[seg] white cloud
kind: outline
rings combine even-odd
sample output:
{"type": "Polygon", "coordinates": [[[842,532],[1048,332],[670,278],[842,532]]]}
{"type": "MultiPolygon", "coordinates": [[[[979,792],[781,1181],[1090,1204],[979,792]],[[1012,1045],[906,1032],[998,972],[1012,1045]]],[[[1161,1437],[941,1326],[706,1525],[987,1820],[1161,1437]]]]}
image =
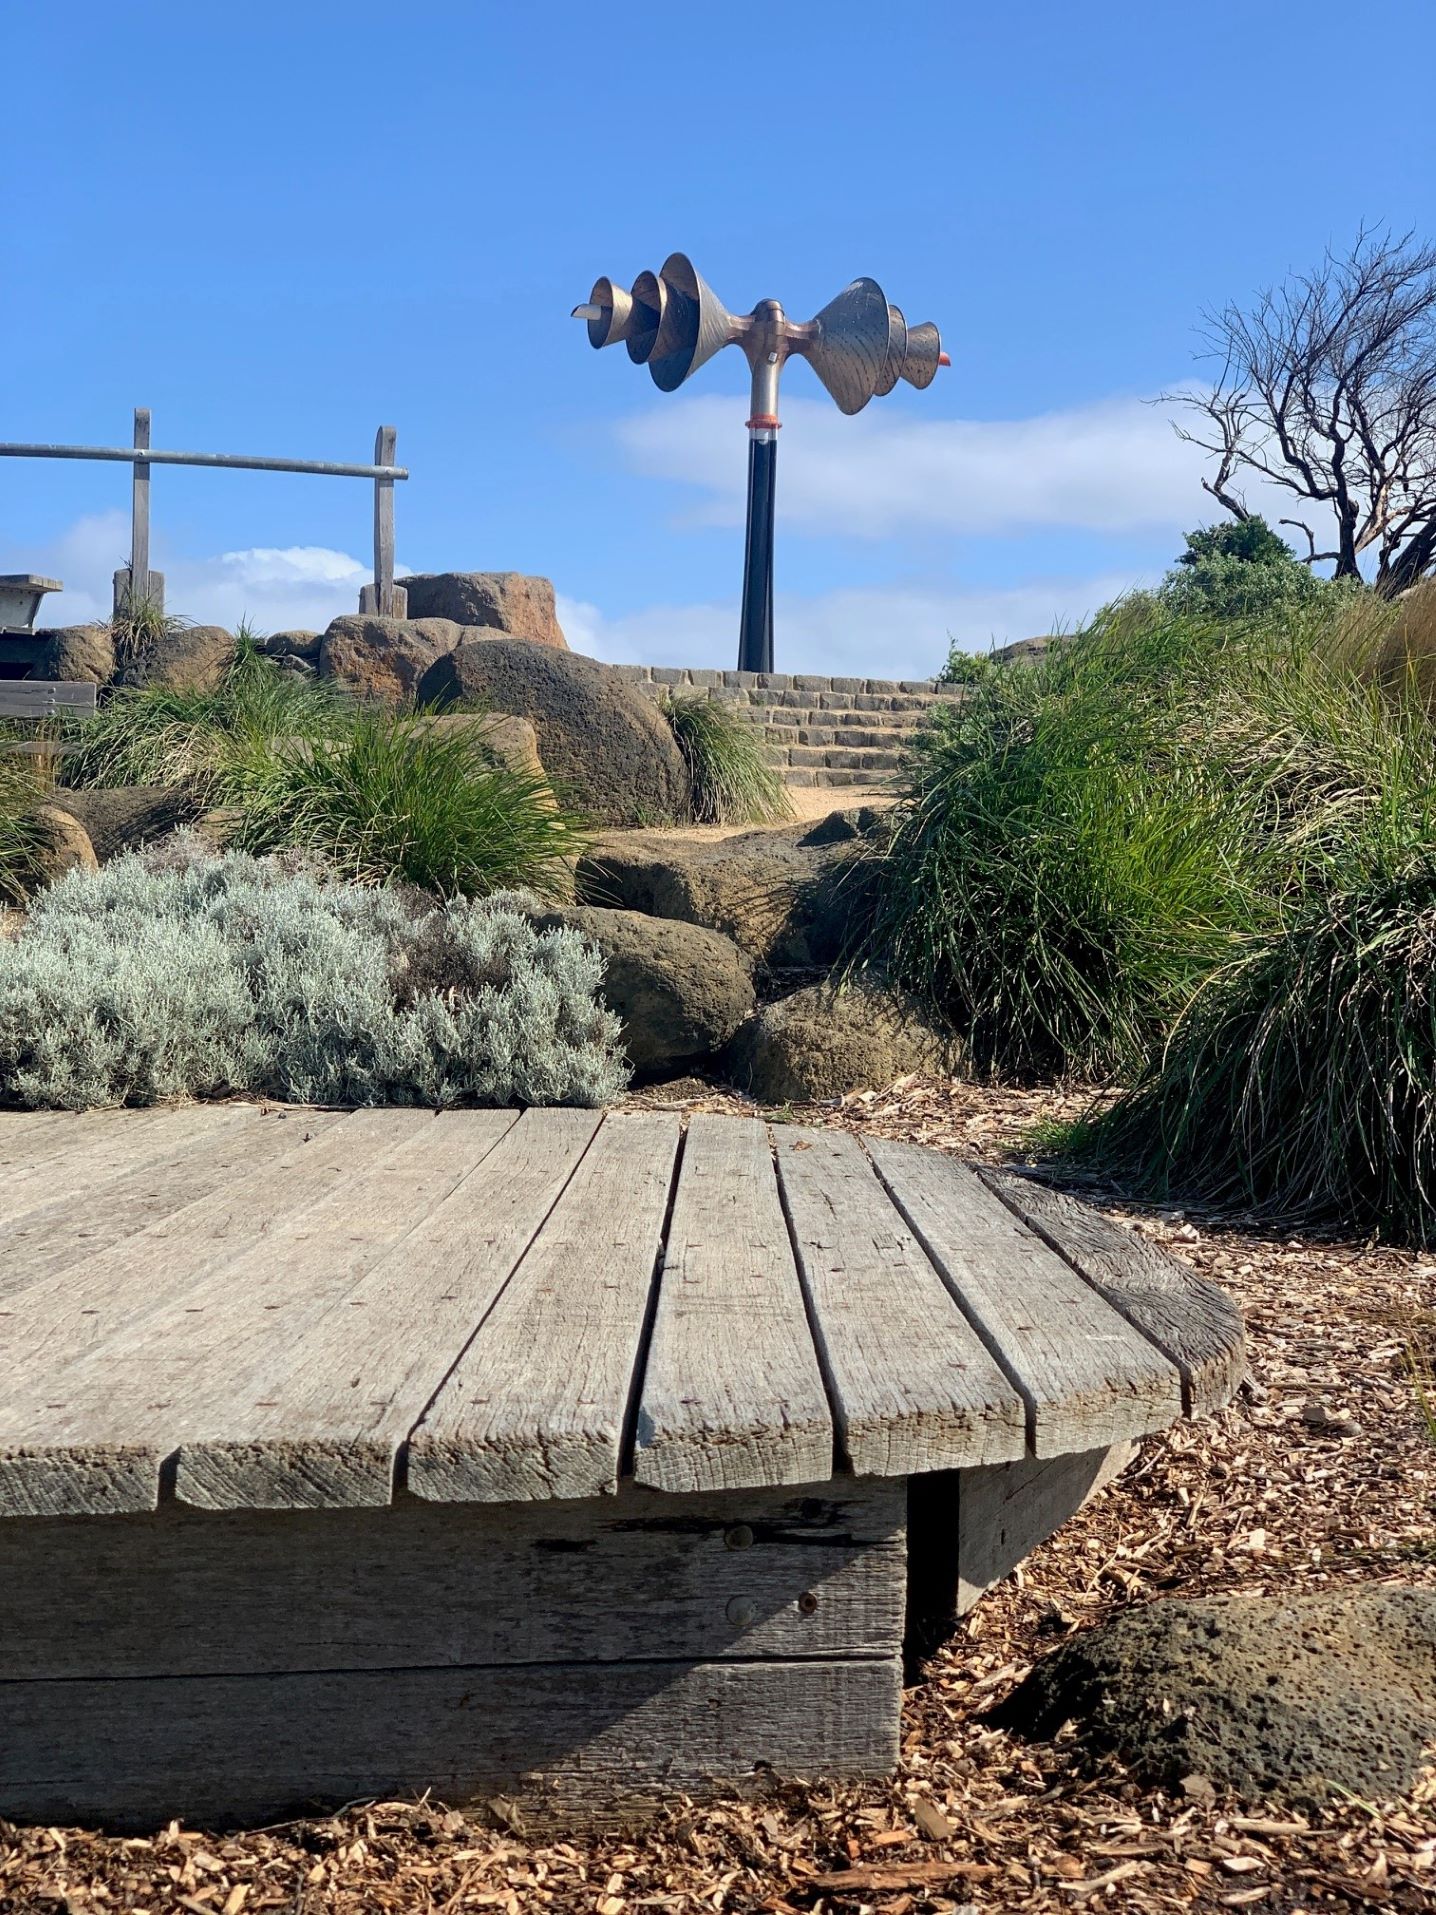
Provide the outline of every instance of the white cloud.
{"type": "MultiPolygon", "coordinates": [[[[357,611],[359,588],[372,575],[366,562],[325,547],[254,548],[197,558],[176,553],[157,542],[153,562],[165,575],[167,610],[196,622],[220,624],[232,629],[242,617],[262,632],[290,628],[323,629],[335,615],[357,611]]],[[[51,626],[108,618],[112,603],[112,574],[127,561],[130,536],[129,516],[118,511],[81,518],[47,547],[0,548],[0,570],[26,570],[61,579],[65,590],[44,599],[38,623],[51,626]]]]}
{"type": "MultiPolygon", "coordinates": [[[[952,643],[971,651],[1071,626],[1133,583],[1128,575],[1031,581],[1008,589],[946,591],[913,586],[851,588],[809,597],[779,595],[775,604],[776,667],[781,671],[908,678],[928,677],[941,667],[952,643]]],[[[725,668],[736,664],[738,617],[736,606],[711,603],[649,607],[630,615],[607,617],[595,605],[560,597],[559,620],[574,650],[608,661],[725,668]]]]}
{"type": "MultiPolygon", "coordinates": [[[[1211,461],[1173,431],[1171,408],[1133,397],[1116,398],[1018,420],[980,421],[884,413],[880,402],[849,419],[821,400],[798,398],[787,401],[779,464],[778,515],[792,530],[877,539],[910,532],[994,535],[1060,527],[1107,535],[1165,529],[1183,530],[1223,514],[1200,485],[1211,461]]],[[[615,429],[623,456],[639,474],[696,488],[706,496],[686,516],[688,523],[734,525],[742,521],[746,471],[745,439],[733,400],[698,396],[621,420],[615,429]]],[[[1271,492],[1248,501],[1273,519],[1296,510],[1291,494],[1271,492]]]]}

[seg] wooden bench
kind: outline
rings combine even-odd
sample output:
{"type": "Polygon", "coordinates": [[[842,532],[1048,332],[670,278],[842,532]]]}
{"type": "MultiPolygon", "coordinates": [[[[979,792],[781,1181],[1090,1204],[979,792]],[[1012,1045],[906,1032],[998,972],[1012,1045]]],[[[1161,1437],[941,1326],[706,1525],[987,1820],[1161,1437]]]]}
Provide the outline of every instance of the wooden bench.
{"type": "Polygon", "coordinates": [[[225,1106],[0,1119],[0,1817],[152,1826],[173,1816],[219,1823],[428,1788],[450,1802],[517,1792],[564,1815],[648,1792],[740,1782],[765,1764],[785,1773],[877,1774],[896,1761],[908,1584],[960,1611],[1071,1513],[1138,1436],[1225,1403],[1243,1372],[1241,1317],[1225,1295],[1122,1228],[1030,1182],[906,1145],[730,1118],[568,1110],[320,1113],[225,1106]]]}
{"type": "Polygon", "coordinates": [[[97,709],[97,687],[92,681],[0,680],[0,717],[38,722],[61,715],[93,717],[97,709]]]}

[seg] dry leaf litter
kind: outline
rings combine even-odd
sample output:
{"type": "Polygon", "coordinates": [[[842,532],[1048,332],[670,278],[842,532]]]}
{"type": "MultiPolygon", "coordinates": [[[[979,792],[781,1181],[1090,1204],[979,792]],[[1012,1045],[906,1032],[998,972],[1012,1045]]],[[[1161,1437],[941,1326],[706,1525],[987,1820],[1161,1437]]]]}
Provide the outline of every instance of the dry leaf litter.
{"type": "MultiPolygon", "coordinates": [[[[1231,1289],[1249,1314],[1253,1381],[1221,1418],[1145,1441],[1134,1464],[968,1617],[906,1695],[901,1766],[889,1782],[848,1785],[765,1777],[751,1796],[698,1807],[678,1797],[645,1829],[556,1837],[525,1831],[520,1813],[501,1800],[458,1811],[434,1802],[362,1804],[334,1817],[228,1836],[173,1825],[145,1839],[0,1824],[0,1910],[6,1915],[361,1915],[455,1915],[464,1910],[595,1915],[715,1911],[770,1915],[988,1915],[986,1911],[1436,1909],[1436,1775],[1401,1803],[1342,1799],[1312,1818],[1222,1801],[1198,1774],[1171,1795],[1140,1786],[1112,1760],[1086,1757],[1070,1730],[1051,1744],[1027,1745],[984,1727],[982,1716],[1051,1645],[1123,1606],[1181,1593],[1312,1591],[1350,1583],[1429,1581],[1436,1555],[1436,1386],[1436,1259],[1373,1246],[1270,1237],[1178,1211],[1144,1212],[1103,1205],[1231,1289]]],[[[906,1080],[888,1092],[778,1115],[907,1139],[966,1155],[1009,1159],[1036,1120],[1074,1116],[1083,1096],[906,1080]]],[[[639,1094],[634,1102],[752,1112],[744,1101],[692,1081],[639,1094]]]]}

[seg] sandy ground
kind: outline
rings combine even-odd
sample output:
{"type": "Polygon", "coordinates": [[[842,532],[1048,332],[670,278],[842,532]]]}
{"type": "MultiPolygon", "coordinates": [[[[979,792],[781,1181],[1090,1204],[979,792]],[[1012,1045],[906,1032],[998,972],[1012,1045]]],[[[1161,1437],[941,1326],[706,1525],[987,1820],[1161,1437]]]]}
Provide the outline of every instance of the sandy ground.
{"type": "MultiPolygon", "coordinates": [[[[187,1911],[192,1915],[412,1915],[485,1910],[623,1915],[649,1909],[802,1915],[1020,1910],[1436,1909],[1436,1780],[1402,1803],[1343,1798],[1319,1816],[1216,1800],[1200,1776],[1174,1795],[1139,1786],[1112,1761],[1089,1758],[1072,1735],[1030,1746],[986,1727],[984,1715],[1053,1644],[1123,1606],[1178,1594],[1315,1590],[1357,1583],[1430,1581],[1436,1557],[1436,1443],[1415,1383],[1436,1359],[1436,1259],[1370,1245],[1278,1237],[1185,1213],[1107,1206],[1234,1291],[1248,1310],[1253,1382],[1219,1419],[1147,1441],[1126,1473],[975,1609],[906,1695],[902,1764],[890,1781],[853,1786],[774,1780],[757,1800],[695,1807],[681,1800],[645,1831],[555,1839],[528,1835],[501,1802],[454,1811],[436,1803],[367,1805],[329,1819],[229,1837],[176,1827],[128,1842],[77,1830],[0,1829],[0,1911],[12,1915],[187,1911]]],[[[803,1119],[910,1138],[965,1155],[1009,1156],[1036,1118],[1074,1114],[1081,1098],[917,1082],[802,1114],[803,1119]]],[[[742,1100],[692,1084],[634,1101],[740,1109],[742,1100]]]]}
{"type": "Polygon", "coordinates": [[[753,823],[675,827],[663,827],[661,835],[666,838],[679,838],[697,842],[714,841],[759,830],[780,828],[799,822],[816,822],[838,810],[847,810],[865,806],[886,810],[896,803],[895,793],[880,787],[854,787],[850,788],[790,788],[787,793],[791,803],[791,815],[767,825],[753,823]]]}

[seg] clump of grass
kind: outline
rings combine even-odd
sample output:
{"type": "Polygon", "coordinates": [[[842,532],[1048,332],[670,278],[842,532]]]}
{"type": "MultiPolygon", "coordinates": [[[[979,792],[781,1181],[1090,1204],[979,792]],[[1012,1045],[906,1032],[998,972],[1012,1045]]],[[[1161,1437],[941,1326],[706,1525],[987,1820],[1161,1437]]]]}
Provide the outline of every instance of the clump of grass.
{"type": "Polygon", "coordinates": [[[549,896],[563,892],[586,837],[575,819],[557,806],[545,779],[494,762],[480,732],[466,727],[445,731],[411,718],[356,713],[332,736],[262,737],[228,752],[215,782],[215,797],[239,813],[233,845],[256,854],[290,846],[318,853],[343,877],[370,884],[401,880],[447,897],[472,896],[519,888],[549,896]]]}
{"type": "Polygon", "coordinates": [[[250,643],[242,642],[221,686],[208,692],[151,687],[119,690],[106,700],[93,718],[71,722],[64,776],[76,786],[162,785],[191,787],[207,798],[228,759],[273,739],[331,737],[343,729],[349,716],[346,702],[325,683],[280,670],[250,643]]]}
{"type": "Polygon", "coordinates": [[[108,622],[117,664],[122,667],[153,655],[167,637],[186,628],[188,621],[179,616],[167,615],[158,600],[148,595],[127,598],[108,622]]]}
{"type": "Polygon", "coordinates": [[[868,945],[964,1030],[978,1065],[1005,1075],[1107,1078],[1139,1070],[1209,975],[1282,938],[1294,916],[1356,871],[1391,863],[1432,840],[1436,737],[1416,699],[1382,686],[1374,669],[1387,618],[1343,592],[1269,619],[1229,621],[1173,613],[1151,597],[1117,606],[1034,664],[995,665],[918,741],[876,889],[880,906],[868,945]]]}
{"type": "Polygon", "coordinates": [[[1175,1190],[1217,1205],[1241,1207],[1293,1227],[1329,1228],[1429,1244],[1436,1235],[1436,851],[1433,846],[1396,871],[1378,871],[1311,897],[1283,932],[1207,978],[1132,1086],[1070,1141],[1071,1153],[1119,1175],[1130,1187],[1159,1196],[1175,1190]]]}
{"type": "Polygon", "coordinates": [[[0,907],[22,905],[42,879],[44,855],[50,842],[43,821],[34,816],[34,806],[44,797],[40,783],[29,770],[0,761],[0,907]]]}
{"type": "Polygon", "coordinates": [[[669,696],[661,704],[690,775],[694,823],[773,823],[793,815],[786,789],[777,771],[766,761],[759,731],[723,700],[669,696]]]}
{"type": "Polygon", "coordinates": [[[994,661],[969,684],[967,696],[918,735],[909,758],[904,793],[875,875],[876,908],[864,951],[933,1003],[964,1034],[976,1068],[1011,1077],[1104,1077],[1140,1055],[1211,968],[1250,935],[1265,913],[1250,801],[1239,802],[1197,756],[1176,749],[1196,661],[1216,637],[1171,624],[1115,619],[1030,663],[994,661]]]}

